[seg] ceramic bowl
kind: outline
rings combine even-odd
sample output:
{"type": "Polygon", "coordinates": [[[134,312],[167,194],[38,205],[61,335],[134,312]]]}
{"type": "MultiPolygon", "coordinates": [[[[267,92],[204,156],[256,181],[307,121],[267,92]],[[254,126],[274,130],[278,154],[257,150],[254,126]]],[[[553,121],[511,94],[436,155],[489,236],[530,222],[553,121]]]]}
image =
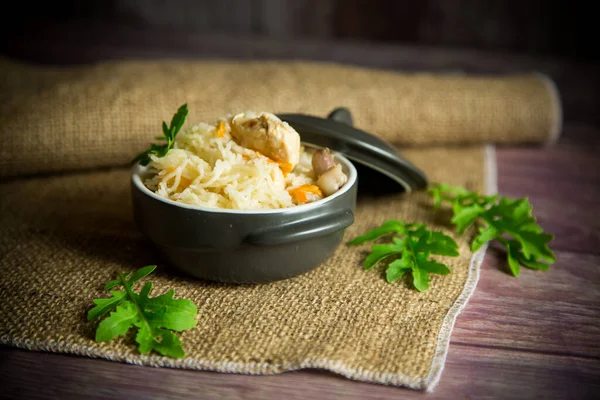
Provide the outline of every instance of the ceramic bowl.
{"type": "Polygon", "coordinates": [[[348,182],[333,195],[312,203],[282,209],[250,210],[234,210],[192,206],[166,199],[146,188],[143,182],[147,175],[147,168],[137,164],[132,168],[131,183],[134,217],[141,232],[155,244],[170,264],[193,276],[208,280],[232,283],[254,283],[274,281],[292,277],[314,269],[330,257],[342,241],[345,229],[353,223],[357,192],[357,171],[351,162],[339,153],[334,153],[336,159],[348,176],[348,182]]]}

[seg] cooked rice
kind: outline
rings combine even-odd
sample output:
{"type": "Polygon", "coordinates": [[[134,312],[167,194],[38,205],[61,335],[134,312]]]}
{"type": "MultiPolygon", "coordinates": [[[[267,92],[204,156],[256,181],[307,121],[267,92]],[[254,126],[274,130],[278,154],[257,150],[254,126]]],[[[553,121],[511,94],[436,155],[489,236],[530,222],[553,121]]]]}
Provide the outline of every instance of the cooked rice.
{"type": "Polygon", "coordinates": [[[288,190],[299,186],[316,184],[311,164],[312,151],[302,148],[300,161],[290,173],[285,176],[278,163],[255,151],[238,145],[227,131],[219,130],[219,125],[202,123],[183,130],[177,135],[173,148],[163,157],[151,156],[149,167],[150,178],[145,181],[145,185],[157,194],[165,198],[190,205],[234,209],[274,209],[295,206],[288,190]]]}

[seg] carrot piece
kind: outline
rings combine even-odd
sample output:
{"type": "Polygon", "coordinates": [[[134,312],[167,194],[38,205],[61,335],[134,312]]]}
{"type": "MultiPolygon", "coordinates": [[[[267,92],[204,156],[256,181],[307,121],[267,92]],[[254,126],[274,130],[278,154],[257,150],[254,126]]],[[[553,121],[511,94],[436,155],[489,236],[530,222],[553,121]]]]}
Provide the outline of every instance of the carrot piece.
{"type": "Polygon", "coordinates": [[[217,137],[221,138],[224,137],[227,131],[227,126],[225,122],[226,121],[220,121],[217,128],[217,137]]]}
{"type": "Polygon", "coordinates": [[[322,199],[322,193],[320,189],[315,185],[303,185],[298,187],[287,190],[293,200],[297,204],[303,204],[309,201],[308,196],[309,193],[317,196],[322,199]]]}
{"type": "Polygon", "coordinates": [[[291,163],[282,161],[278,161],[277,163],[279,166],[285,178],[292,170],[293,169],[293,165],[291,163]]]}
{"type": "Polygon", "coordinates": [[[294,165],[290,163],[285,161],[278,161],[271,158],[265,155],[258,151],[254,150],[255,153],[260,157],[265,157],[269,163],[273,163],[278,164],[278,165],[284,176],[284,177],[288,175],[293,169],[294,165]]]}

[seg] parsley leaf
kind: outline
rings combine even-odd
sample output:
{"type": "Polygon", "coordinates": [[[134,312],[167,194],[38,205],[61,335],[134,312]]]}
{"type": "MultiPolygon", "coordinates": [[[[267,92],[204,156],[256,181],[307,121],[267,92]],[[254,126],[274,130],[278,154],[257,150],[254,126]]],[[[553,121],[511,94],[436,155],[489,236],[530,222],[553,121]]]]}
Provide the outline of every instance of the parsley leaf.
{"type": "Polygon", "coordinates": [[[141,165],[146,166],[151,160],[150,155],[155,155],[159,157],[164,157],[172,147],[175,141],[175,137],[182,127],[188,114],[187,104],[180,106],[174,115],[169,126],[163,121],[162,125],[163,135],[165,136],[159,136],[155,137],[156,140],[165,141],[167,142],[164,144],[151,144],[151,148],[139,154],[134,158],[133,162],[139,161],[141,165]]]}
{"type": "Polygon", "coordinates": [[[433,255],[458,256],[458,245],[452,238],[442,233],[428,230],[424,225],[415,223],[409,224],[397,220],[385,221],[381,226],[351,240],[348,245],[358,245],[384,237],[392,235],[392,243],[380,244],[374,244],[371,248],[371,252],[365,259],[363,269],[367,270],[384,261],[394,259],[386,267],[386,280],[391,283],[404,276],[407,272],[411,272],[413,285],[418,291],[424,291],[428,289],[430,280],[429,273],[445,275],[451,272],[447,266],[429,257],[433,255]]]}
{"type": "Polygon", "coordinates": [[[491,196],[486,196],[458,187],[442,184],[432,186],[429,191],[433,198],[435,207],[439,208],[443,202],[450,202],[453,213],[451,222],[456,225],[457,231],[461,234],[472,225],[477,223],[479,227],[478,233],[471,243],[471,251],[476,251],[491,240],[496,240],[506,247],[508,265],[512,274],[517,277],[520,273],[520,266],[538,270],[547,270],[550,264],[555,262],[555,257],[548,244],[555,236],[543,232],[542,228],[538,224],[532,214],[533,208],[528,199],[524,198],[515,199],[497,195],[491,196]]]}
{"type": "Polygon", "coordinates": [[[131,274],[125,274],[118,272],[119,279],[111,281],[105,286],[105,291],[118,286],[124,286],[124,291],[109,291],[112,297],[93,300],[96,306],[88,312],[87,319],[92,320],[100,318],[110,312],[109,316],[100,322],[96,331],[96,341],[101,342],[109,341],[128,332],[131,327],[137,327],[136,340],[140,353],[147,354],[153,350],[163,355],[181,359],[185,354],[180,340],[172,331],[180,332],[196,326],[197,307],[188,299],[174,299],[174,290],[153,298],[149,297],[152,287],[152,282],[146,282],[139,294],[134,292],[132,288],[135,283],[153,272],[156,266],[152,265],[143,268],[131,274]]]}

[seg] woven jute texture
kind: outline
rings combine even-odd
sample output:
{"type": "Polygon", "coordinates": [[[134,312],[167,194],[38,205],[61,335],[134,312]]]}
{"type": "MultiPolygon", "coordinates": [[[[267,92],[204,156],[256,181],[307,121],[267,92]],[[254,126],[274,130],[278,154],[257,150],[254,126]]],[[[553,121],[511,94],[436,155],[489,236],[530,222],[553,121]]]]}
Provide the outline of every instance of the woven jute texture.
{"type": "MultiPolygon", "coordinates": [[[[448,211],[433,212],[430,200],[424,193],[380,196],[359,195],[355,223],[345,232],[347,240],[389,219],[418,221],[454,236],[460,245],[460,257],[443,259],[453,271],[449,276],[433,276],[430,290],[420,294],[405,281],[389,284],[384,281],[382,268],[364,272],[361,267],[367,248],[341,246],[332,257],[313,271],[291,279],[262,285],[228,285],[202,281],[179,274],[163,262],[151,244],[138,231],[132,221],[128,167],[90,169],[102,165],[119,165],[129,160],[179,104],[187,101],[195,121],[246,108],[325,114],[334,106],[347,105],[355,113],[359,127],[377,132],[393,142],[435,143],[454,140],[459,131],[453,128],[425,131],[413,120],[413,139],[405,138],[395,105],[403,104],[408,93],[395,93],[394,82],[413,89],[412,99],[419,98],[417,85],[407,76],[342,67],[295,64],[248,64],[248,71],[234,63],[127,63],[33,73],[33,67],[12,68],[10,78],[5,82],[13,96],[2,104],[2,153],[0,197],[0,342],[28,349],[70,353],[146,365],[257,374],[266,374],[305,368],[323,368],[357,380],[431,390],[440,378],[454,320],[474,290],[483,253],[471,254],[468,243],[474,232],[456,237],[448,221],[448,211]],[[156,295],[174,287],[176,296],[190,299],[199,307],[198,326],[181,334],[187,357],[179,360],[137,353],[130,336],[102,345],[93,340],[97,322],[87,322],[85,318],[94,298],[106,296],[101,287],[119,270],[130,271],[151,263],[160,265],[152,277],[156,295]],[[288,87],[278,94],[275,75],[288,87]],[[257,75],[265,80],[264,88],[255,81],[257,75]]],[[[482,144],[403,149],[403,154],[426,172],[432,181],[462,185],[474,190],[490,191],[495,173],[482,144]]],[[[506,78],[507,89],[497,82],[503,97],[513,90],[521,108],[537,104],[539,114],[529,116],[535,129],[527,129],[526,115],[517,110],[514,118],[523,129],[522,133],[497,131],[500,141],[547,141],[557,101],[537,78],[506,78]],[[545,133],[540,115],[548,116],[545,133]],[[526,102],[522,91],[529,91],[532,97],[526,102]]],[[[491,100],[494,96],[481,81],[471,86],[467,78],[413,77],[437,89],[434,83],[480,87],[491,100]]],[[[488,131],[465,131],[464,141],[491,139],[494,131],[488,122],[488,131]]],[[[489,115],[481,119],[503,120],[489,115]]],[[[451,116],[460,124],[460,115],[451,116]]]]}
{"type": "MultiPolygon", "coordinates": [[[[115,169],[108,171],[22,179],[0,184],[0,255],[0,342],[30,349],[72,353],[150,365],[249,373],[272,373],[308,367],[325,368],[353,379],[420,388],[430,387],[440,373],[454,315],[449,315],[450,310],[458,311],[474,287],[476,274],[467,242],[471,233],[459,239],[461,257],[447,259],[453,274],[433,278],[430,289],[423,294],[411,289],[406,282],[385,283],[382,270],[362,271],[365,248],[341,246],[331,259],[311,272],[288,280],[259,285],[230,285],[210,283],[185,277],[168,269],[150,244],[138,232],[132,221],[128,169],[115,169]],[[160,267],[152,277],[156,295],[174,287],[177,296],[191,299],[199,308],[198,327],[181,334],[187,356],[182,360],[138,355],[131,338],[100,344],[93,341],[96,324],[85,319],[94,298],[106,296],[102,285],[114,277],[117,269],[128,271],[156,262],[160,267]]],[[[389,219],[426,222],[434,228],[450,233],[446,214],[433,214],[427,196],[416,194],[388,197],[359,197],[355,224],[347,230],[346,240],[389,219]]],[[[484,189],[484,150],[477,148],[407,152],[414,162],[431,167],[427,171],[433,179],[484,189]]]]}
{"type": "Polygon", "coordinates": [[[0,58],[0,135],[2,142],[0,149],[0,177],[127,164],[133,155],[147,148],[162,121],[169,118],[180,105],[187,102],[192,113],[189,118],[195,121],[211,121],[223,115],[249,109],[266,110],[277,113],[296,112],[324,116],[335,107],[345,106],[352,110],[357,125],[392,142],[406,146],[492,142],[544,142],[555,136],[560,126],[559,100],[551,82],[541,75],[489,76],[436,75],[420,73],[398,73],[327,64],[280,62],[242,63],[210,61],[113,62],[91,66],[63,68],[35,67],[0,58]]]}

